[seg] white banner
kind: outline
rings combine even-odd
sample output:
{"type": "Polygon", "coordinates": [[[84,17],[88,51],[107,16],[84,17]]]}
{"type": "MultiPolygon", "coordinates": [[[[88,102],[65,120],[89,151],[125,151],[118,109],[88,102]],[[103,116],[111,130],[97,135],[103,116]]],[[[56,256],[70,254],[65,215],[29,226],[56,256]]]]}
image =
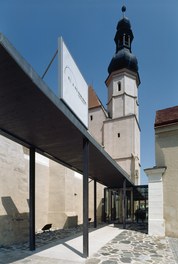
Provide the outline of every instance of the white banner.
{"type": "Polygon", "coordinates": [[[67,48],[61,36],[59,39],[58,51],[59,67],[59,93],[60,97],[68,106],[82,122],[88,129],[88,86],[82,75],[75,62],[67,48]]]}

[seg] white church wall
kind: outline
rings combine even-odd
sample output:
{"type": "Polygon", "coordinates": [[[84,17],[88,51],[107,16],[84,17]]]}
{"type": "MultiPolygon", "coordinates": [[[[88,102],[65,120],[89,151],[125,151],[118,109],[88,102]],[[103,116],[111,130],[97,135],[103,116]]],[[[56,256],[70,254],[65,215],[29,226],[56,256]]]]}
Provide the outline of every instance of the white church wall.
{"type": "Polygon", "coordinates": [[[104,122],[104,143],[105,149],[112,157],[114,159],[122,158],[131,157],[131,153],[133,152],[133,136],[132,129],[133,125],[134,117],[129,117],[127,118],[120,118],[112,120],[108,120],[104,122]]]}
{"type": "Polygon", "coordinates": [[[103,122],[106,118],[106,117],[101,107],[96,107],[98,108],[93,108],[89,110],[89,131],[94,138],[95,138],[97,142],[101,145],[103,144],[103,122]]]}
{"type": "Polygon", "coordinates": [[[124,81],[123,74],[119,75],[116,75],[110,83],[108,87],[108,111],[110,115],[111,118],[115,118],[120,117],[124,115],[124,100],[123,96],[124,88],[124,81]]]}
{"type": "Polygon", "coordinates": [[[123,114],[128,115],[135,114],[135,99],[133,99],[133,98],[129,96],[125,96],[125,102],[124,102],[126,106],[125,109],[125,113],[123,114]]]}
{"type": "Polygon", "coordinates": [[[124,116],[124,99],[123,95],[115,97],[112,100],[112,119],[118,118],[124,116]]]}
{"type": "Polygon", "coordinates": [[[138,184],[140,183],[140,131],[136,120],[134,115],[125,117],[109,120],[104,121],[104,142],[105,150],[110,154],[112,158],[116,160],[121,167],[127,172],[135,183],[138,184]]]}
{"type": "Polygon", "coordinates": [[[132,75],[128,75],[130,76],[125,75],[124,77],[125,85],[125,93],[128,94],[133,97],[137,97],[138,95],[138,89],[136,83],[136,79],[132,77],[134,76],[132,75]]]}

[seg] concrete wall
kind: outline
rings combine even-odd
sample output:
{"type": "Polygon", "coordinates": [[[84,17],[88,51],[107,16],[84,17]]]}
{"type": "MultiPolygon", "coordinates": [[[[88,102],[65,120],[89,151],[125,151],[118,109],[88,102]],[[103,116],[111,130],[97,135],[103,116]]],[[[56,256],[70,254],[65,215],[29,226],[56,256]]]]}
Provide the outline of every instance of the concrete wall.
{"type": "MultiPolygon", "coordinates": [[[[49,168],[49,159],[37,153],[36,152],[35,157],[36,165],[35,163],[36,169],[35,167],[36,172],[35,185],[36,183],[35,190],[35,195],[36,201],[35,199],[36,206],[35,210],[36,222],[36,231],[41,230],[43,226],[47,223],[48,218],[49,194],[48,190],[49,188],[50,173],[49,168]]],[[[27,167],[27,172],[29,171],[27,167]]]]}
{"type": "MultiPolygon", "coordinates": [[[[100,223],[103,221],[104,213],[104,205],[103,201],[104,193],[104,187],[106,187],[102,185],[98,183],[97,183],[97,222],[100,223]]],[[[91,218],[91,221],[94,221],[94,181],[91,181],[89,184],[89,214],[89,218],[91,218]]]]}
{"type": "MultiPolygon", "coordinates": [[[[44,225],[51,223],[53,228],[64,228],[73,227],[83,222],[83,176],[43,156],[36,153],[35,156],[36,164],[36,176],[35,180],[36,188],[36,231],[41,230],[44,225]]],[[[0,205],[0,245],[8,245],[24,241],[28,241],[29,237],[29,154],[29,150],[0,135],[0,192],[1,196],[0,205]]],[[[97,183],[97,204],[98,212],[97,217],[99,222],[101,222],[102,214],[102,208],[103,186],[97,183]]],[[[94,212],[94,199],[93,180],[89,184],[89,217],[91,217],[93,222],[94,212]]]]}
{"type": "Polygon", "coordinates": [[[65,191],[65,213],[67,217],[67,220],[65,224],[65,227],[69,227],[79,224],[83,223],[83,176],[80,174],[70,170],[68,168],[65,177],[65,186],[66,190],[65,191]],[[76,224],[75,223],[75,218],[76,216],[77,220],[76,224]]]}
{"type": "Polygon", "coordinates": [[[57,163],[52,161],[50,161],[50,172],[49,191],[49,196],[48,215],[48,222],[46,223],[50,223],[52,224],[54,228],[62,228],[64,225],[66,221],[65,210],[65,167],[61,166],[57,163]]]}
{"type": "Polygon", "coordinates": [[[0,204],[0,245],[7,245],[12,243],[26,240],[28,236],[28,216],[29,212],[28,199],[28,174],[26,168],[24,155],[24,151],[23,147],[15,143],[4,137],[0,136],[0,193],[1,197],[0,204]]]}
{"type": "Polygon", "coordinates": [[[177,182],[178,178],[178,125],[163,126],[165,127],[156,128],[155,133],[155,140],[156,162],[156,166],[166,166],[167,168],[165,174],[163,178],[163,184],[164,206],[165,229],[165,233],[167,236],[178,237],[178,220],[177,222],[178,216],[178,186],[177,182]]]}
{"type": "MultiPolygon", "coordinates": [[[[29,230],[29,151],[24,147],[2,136],[0,136],[0,188],[1,199],[0,204],[0,244],[5,245],[19,242],[28,240],[29,230]]],[[[48,196],[49,174],[49,160],[42,156],[36,153],[36,230],[41,229],[48,221],[48,196]]]]}

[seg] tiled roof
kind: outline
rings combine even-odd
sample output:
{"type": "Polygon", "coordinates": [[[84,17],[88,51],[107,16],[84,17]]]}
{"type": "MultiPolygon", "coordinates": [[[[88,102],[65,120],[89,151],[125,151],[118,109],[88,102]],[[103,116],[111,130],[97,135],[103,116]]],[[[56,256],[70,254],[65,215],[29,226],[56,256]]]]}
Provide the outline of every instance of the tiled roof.
{"type": "Polygon", "coordinates": [[[169,124],[177,123],[178,121],[178,106],[174,106],[176,107],[166,108],[168,109],[159,110],[156,112],[155,125],[155,127],[161,126],[169,124]]]}
{"type": "Polygon", "coordinates": [[[101,105],[101,103],[96,94],[92,86],[89,86],[89,109],[97,107],[100,107],[101,105]]]}

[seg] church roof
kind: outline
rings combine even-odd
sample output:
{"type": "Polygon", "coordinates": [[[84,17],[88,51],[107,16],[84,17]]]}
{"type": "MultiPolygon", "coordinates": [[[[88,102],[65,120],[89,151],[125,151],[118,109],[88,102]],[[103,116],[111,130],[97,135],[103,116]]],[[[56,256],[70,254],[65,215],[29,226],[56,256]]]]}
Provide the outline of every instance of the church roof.
{"type": "Polygon", "coordinates": [[[138,65],[137,58],[126,48],[122,48],[124,49],[119,50],[113,57],[109,65],[108,69],[108,73],[110,74],[115,71],[125,68],[130,70],[136,73],[138,73],[138,65]]]}
{"type": "Polygon", "coordinates": [[[155,127],[157,127],[165,125],[173,124],[178,122],[178,106],[174,106],[174,107],[167,108],[162,110],[158,110],[156,113],[155,123],[155,127]]]}
{"type": "Polygon", "coordinates": [[[96,94],[92,86],[89,86],[89,109],[97,107],[100,107],[101,105],[101,103],[96,94]]]}
{"type": "Polygon", "coordinates": [[[124,17],[119,21],[117,25],[117,29],[114,40],[116,45],[116,51],[108,67],[108,71],[109,75],[114,72],[119,70],[125,68],[129,70],[138,74],[138,62],[136,57],[131,51],[131,46],[134,36],[131,28],[131,24],[128,18],[124,16],[124,12],[126,11],[126,7],[124,6],[123,5],[122,10],[124,17]]]}

